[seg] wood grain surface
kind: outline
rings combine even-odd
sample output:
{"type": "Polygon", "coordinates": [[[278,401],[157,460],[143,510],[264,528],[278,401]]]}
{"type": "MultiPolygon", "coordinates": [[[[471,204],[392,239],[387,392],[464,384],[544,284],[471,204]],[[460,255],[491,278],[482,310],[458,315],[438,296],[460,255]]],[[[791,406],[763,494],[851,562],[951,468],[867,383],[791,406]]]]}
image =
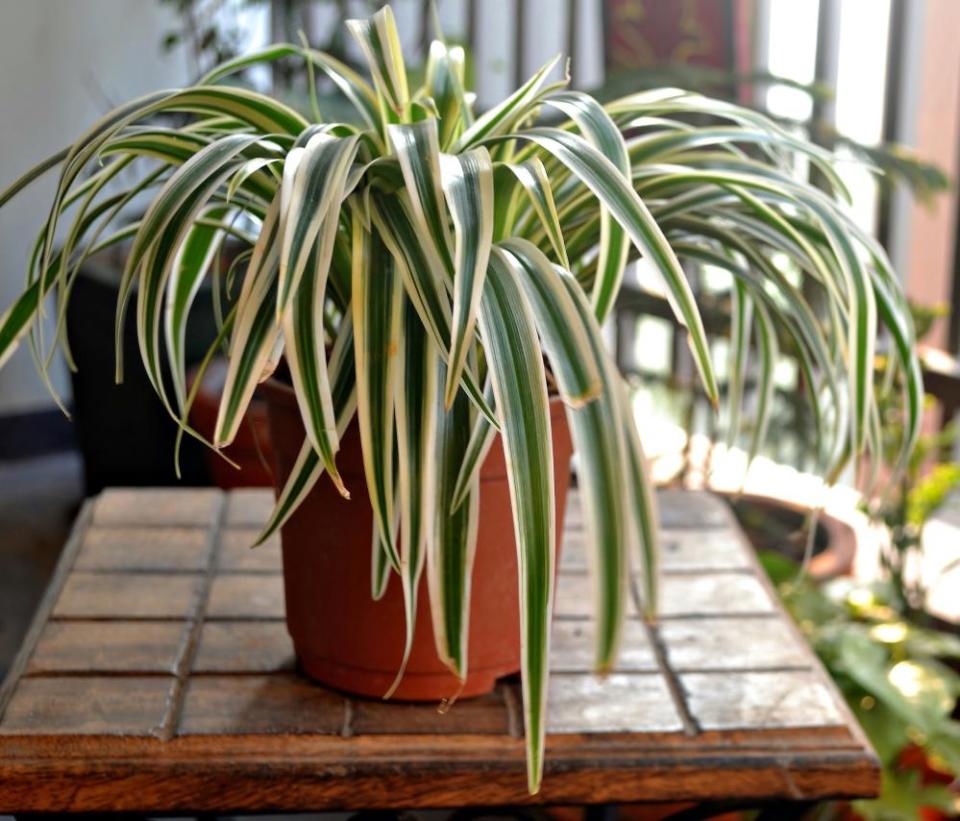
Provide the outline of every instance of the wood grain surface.
{"type": "Polygon", "coordinates": [[[835,688],[781,608],[725,504],[708,494],[670,491],[660,493],[664,548],[663,607],[658,625],[642,622],[634,595],[619,668],[604,678],[592,674],[591,590],[581,507],[575,492],[568,506],[553,633],[546,769],[542,793],[526,794],[519,681],[505,678],[489,696],[458,702],[451,707],[357,699],[327,690],[299,677],[285,625],[279,541],[247,548],[273,504],[268,491],[108,490],[84,509],[20,654],[0,690],[0,812],[61,811],[221,812],[748,799],[804,799],[875,796],[880,782],[876,759],[835,688]]]}

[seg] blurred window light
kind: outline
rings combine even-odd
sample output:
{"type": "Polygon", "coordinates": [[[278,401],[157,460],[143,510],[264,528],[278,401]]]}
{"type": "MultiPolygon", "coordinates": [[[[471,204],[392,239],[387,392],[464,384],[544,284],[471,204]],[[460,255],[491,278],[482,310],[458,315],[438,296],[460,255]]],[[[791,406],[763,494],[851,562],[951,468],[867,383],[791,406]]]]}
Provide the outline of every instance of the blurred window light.
{"type": "MultiPolygon", "coordinates": [[[[875,145],[882,141],[885,98],[885,85],[890,17],[890,0],[843,0],[840,6],[840,42],[836,85],[835,124],[839,133],[866,145],[875,145]]],[[[857,223],[867,230],[875,231],[879,192],[875,175],[861,163],[853,162],[843,164],[839,171],[852,196],[852,214],[857,223]]]]}
{"type": "MultiPolygon", "coordinates": [[[[815,79],[817,31],[819,8],[819,0],[768,0],[767,59],[767,69],[771,74],[796,82],[808,84],[815,79]]],[[[768,89],[766,95],[766,107],[775,116],[798,120],[808,120],[812,113],[812,102],[810,95],[799,89],[775,85],[768,89]]]]}

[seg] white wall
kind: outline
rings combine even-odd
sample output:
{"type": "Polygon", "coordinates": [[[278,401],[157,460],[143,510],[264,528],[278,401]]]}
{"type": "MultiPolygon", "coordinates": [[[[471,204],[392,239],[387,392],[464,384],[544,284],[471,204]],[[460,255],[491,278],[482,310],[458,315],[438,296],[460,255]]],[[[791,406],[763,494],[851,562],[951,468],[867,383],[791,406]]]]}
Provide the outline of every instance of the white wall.
{"type": "MultiPolygon", "coordinates": [[[[73,141],[85,128],[114,105],[157,88],[182,84],[188,68],[180,55],[160,53],[161,34],[171,26],[167,11],[154,0],[0,0],[0,188],[6,188],[22,171],[73,141]]],[[[15,299],[22,285],[28,251],[52,196],[55,174],[51,174],[0,210],[0,313],[15,299]]],[[[26,345],[0,371],[0,414],[22,412],[49,406],[51,401],[36,374],[26,345]]],[[[59,390],[69,391],[65,370],[59,363],[54,375],[59,390]]]]}

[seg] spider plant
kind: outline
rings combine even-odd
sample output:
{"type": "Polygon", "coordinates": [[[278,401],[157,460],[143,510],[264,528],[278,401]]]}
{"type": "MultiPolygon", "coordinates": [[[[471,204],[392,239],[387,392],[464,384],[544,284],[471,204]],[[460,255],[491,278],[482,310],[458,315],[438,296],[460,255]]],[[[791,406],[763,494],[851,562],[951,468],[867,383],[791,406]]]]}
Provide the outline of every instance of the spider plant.
{"type": "Polygon", "coordinates": [[[819,429],[814,448],[826,477],[834,479],[854,455],[880,442],[871,363],[880,325],[890,334],[907,410],[903,453],[916,437],[921,389],[908,310],[884,253],[837,204],[847,195],[828,154],[754,112],[679,90],[648,91],[602,105],[551,77],[556,58],[496,107],[477,115],[464,85],[464,52],[434,42],[421,88],[410,89],[392,12],[388,6],[369,19],[348,22],[370,68],[370,81],[335,59],[305,46],[282,44],[227,62],[187,89],[156,92],[115,109],[67,148],[35,167],[0,196],[0,206],[47,170],[61,168],[50,212],[33,248],[26,289],[0,321],[0,363],[27,337],[43,374],[58,348],[69,358],[62,317],[81,263],[102,248],[130,241],[115,314],[118,339],[133,300],[142,362],[162,402],[186,434],[193,393],[184,380],[184,328],[195,295],[226,236],[248,246],[226,278],[240,283],[207,362],[222,348],[230,364],[211,447],[222,448],[232,441],[256,387],[285,358],[306,431],[301,453],[261,538],[277,530],[324,473],[347,495],[336,465],[339,437],[357,417],[375,525],[376,593],[390,571],[402,576],[410,638],[419,577],[426,571],[439,657],[464,677],[471,565],[476,534],[479,466],[497,431],[505,448],[520,570],[523,693],[529,789],[538,791],[542,776],[555,528],[548,393],[553,390],[565,401],[579,464],[595,581],[595,663],[601,673],[615,665],[627,601],[629,566],[640,567],[646,617],[656,613],[656,521],[649,480],[626,389],[604,348],[601,327],[613,308],[627,263],[637,258],[658,272],[672,309],[684,327],[705,393],[717,405],[719,390],[709,345],[683,264],[728,270],[736,309],[728,395],[732,408],[741,407],[749,352],[755,348],[759,387],[751,455],[766,432],[778,345],[784,334],[795,342],[819,429]],[[318,71],[354,105],[353,123],[324,122],[316,104],[301,113],[263,94],[225,82],[251,65],[292,58],[305,61],[314,91],[318,71]],[[826,192],[802,183],[790,170],[796,157],[808,158],[832,187],[826,192]],[[60,319],[53,339],[44,339],[37,320],[53,294],[60,319]],[[132,163],[146,164],[136,186],[117,187],[117,176],[132,163]],[[132,217],[129,204],[147,197],[146,212],[132,217]]]}

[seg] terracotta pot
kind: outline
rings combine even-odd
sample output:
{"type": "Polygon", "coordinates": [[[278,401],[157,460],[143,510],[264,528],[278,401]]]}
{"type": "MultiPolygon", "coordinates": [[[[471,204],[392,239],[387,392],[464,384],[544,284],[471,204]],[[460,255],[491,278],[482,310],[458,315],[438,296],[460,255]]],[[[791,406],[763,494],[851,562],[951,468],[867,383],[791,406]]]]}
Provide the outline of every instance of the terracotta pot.
{"type": "MultiPolygon", "coordinates": [[[[382,697],[394,681],[402,657],[405,624],[401,586],[394,573],[383,597],[378,602],[371,599],[372,511],[364,477],[359,432],[355,421],[346,430],[336,462],[352,498],[343,500],[330,481],[323,477],[281,531],[287,624],[302,671],[323,684],[359,695],[382,697]]],[[[503,450],[498,436],[482,468],[478,543],[472,580],[468,649],[469,673],[463,687],[436,656],[425,575],[421,580],[413,645],[406,672],[393,698],[426,702],[452,696],[470,697],[491,691],[499,677],[519,671],[520,661],[517,563],[513,523],[503,450]]],[[[272,379],[264,385],[279,484],[286,480],[305,436],[292,388],[272,379]]],[[[551,404],[558,523],[562,522],[570,477],[571,442],[562,403],[554,399],[551,404]]]]}
{"type": "MultiPolygon", "coordinates": [[[[723,494],[734,510],[742,527],[756,550],[774,550],[792,559],[799,561],[805,548],[806,537],[803,530],[809,508],[788,498],[745,493],[737,495],[723,494]],[[789,535],[759,534],[747,514],[750,508],[778,520],[781,527],[790,530],[789,535]]],[[[818,533],[808,571],[813,579],[824,580],[852,575],[857,546],[857,534],[850,524],[825,511],[821,511],[818,517],[818,533]]]]}
{"type": "MultiPolygon", "coordinates": [[[[204,448],[204,457],[213,484],[225,490],[243,487],[268,487],[274,485],[272,466],[275,461],[270,440],[265,402],[256,395],[247,410],[233,443],[222,452],[240,467],[236,469],[211,449],[204,448]]],[[[206,371],[189,414],[190,425],[212,441],[227,371],[227,361],[218,357],[212,361],[206,371]]],[[[187,375],[188,386],[192,388],[199,369],[194,367],[187,375]]]]}

